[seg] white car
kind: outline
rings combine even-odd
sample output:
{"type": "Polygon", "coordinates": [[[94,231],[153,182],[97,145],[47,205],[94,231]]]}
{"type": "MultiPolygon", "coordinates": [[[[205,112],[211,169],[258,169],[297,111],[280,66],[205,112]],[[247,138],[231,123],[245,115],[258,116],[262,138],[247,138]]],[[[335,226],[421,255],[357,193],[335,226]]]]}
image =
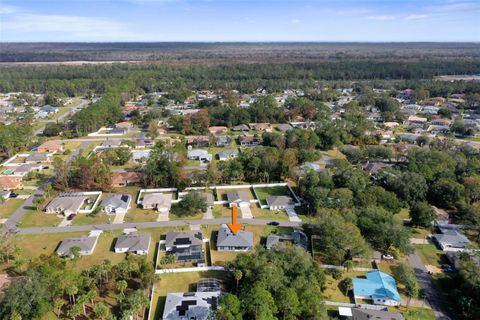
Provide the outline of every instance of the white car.
{"type": "Polygon", "coordinates": [[[394,256],[390,254],[383,254],[382,257],[383,260],[394,260],[394,256]]]}

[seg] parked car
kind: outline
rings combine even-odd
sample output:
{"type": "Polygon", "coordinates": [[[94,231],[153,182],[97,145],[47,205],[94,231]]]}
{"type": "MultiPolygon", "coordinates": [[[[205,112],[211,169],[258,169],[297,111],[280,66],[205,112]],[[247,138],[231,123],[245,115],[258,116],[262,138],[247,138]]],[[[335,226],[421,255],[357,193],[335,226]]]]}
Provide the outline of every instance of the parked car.
{"type": "Polygon", "coordinates": [[[275,226],[279,226],[280,223],[276,221],[272,221],[268,223],[268,225],[275,226]]]}
{"type": "Polygon", "coordinates": [[[18,194],[14,192],[11,192],[9,196],[10,198],[14,198],[18,197],[18,194]]]}
{"type": "Polygon", "coordinates": [[[390,254],[386,253],[382,255],[382,259],[385,260],[394,260],[394,256],[390,254]]]}
{"type": "Polygon", "coordinates": [[[73,220],[73,219],[76,215],[77,214],[72,214],[68,216],[67,219],[69,221],[73,220]]]}

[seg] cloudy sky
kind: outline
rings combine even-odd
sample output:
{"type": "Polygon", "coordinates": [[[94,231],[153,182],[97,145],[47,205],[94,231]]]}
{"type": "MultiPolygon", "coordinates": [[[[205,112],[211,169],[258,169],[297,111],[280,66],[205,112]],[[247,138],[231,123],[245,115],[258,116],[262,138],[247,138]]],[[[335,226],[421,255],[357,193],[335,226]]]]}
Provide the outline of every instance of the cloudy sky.
{"type": "Polygon", "coordinates": [[[255,0],[0,0],[0,41],[90,41],[94,42],[109,41],[371,41],[480,41],[480,0],[401,0],[255,0]]]}

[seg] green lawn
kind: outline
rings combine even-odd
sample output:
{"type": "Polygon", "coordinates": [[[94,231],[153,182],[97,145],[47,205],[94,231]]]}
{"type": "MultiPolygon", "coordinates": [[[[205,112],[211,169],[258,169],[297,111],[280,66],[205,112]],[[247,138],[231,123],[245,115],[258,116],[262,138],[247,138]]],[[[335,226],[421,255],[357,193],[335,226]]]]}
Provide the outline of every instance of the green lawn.
{"type": "Polygon", "coordinates": [[[72,225],[90,225],[101,224],[105,224],[109,223],[109,220],[113,222],[114,216],[110,217],[106,214],[102,212],[98,212],[97,214],[77,214],[77,215],[72,221],[72,225]]]}
{"type": "Polygon", "coordinates": [[[344,272],[342,278],[338,280],[333,279],[331,275],[326,274],[326,289],[323,293],[324,299],[326,300],[340,302],[350,303],[354,303],[350,296],[346,296],[344,291],[340,288],[339,284],[343,279],[348,277],[352,278],[365,276],[365,272],[353,271],[344,272]]]}
{"type": "Polygon", "coordinates": [[[284,221],[288,220],[288,215],[283,211],[275,211],[267,209],[263,209],[259,208],[256,204],[252,204],[251,209],[252,214],[254,218],[271,220],[284,220],[284,221]]]}
{"type": "Polygon", "coordinates": [[[254,189],[257,195],[258,199],[262,205],[266,205],[266,198],[269,196],[283,196],[283,195],[287,196],[291,196],[289,189],[285,186],[277,186],[273,187],[262,187],[256,188],[254,189]]]}
{"type": "Polygon", "coordinates": [[[0,219],[9,218],[17,209],[21,207],[25,200],[21,199],[7,199],[2,203],[0,203],[0,219]]]}
{"type": "Polygon", "coordinates": [[[167,294],[171,292],[195,292],[197,282],[202,278],[215,278],[223,280],[227,288],[228,288],[232,280],[230,274],[225,271],[209,271],[205,272],[192,272],[177,274],[164,274],[160,276],[155,284],[152,300],[153,300],[152,309],[150,312],[150,319],[161,319],[167,294]]]}
{"type": "Polygon", "coordinates": [[[442,256],[444,252],[438,249],[435,245],[431,244],[424,244],[420,245],[415,245],[415,248],[422,260],[426,265],[432,265],[437,267],[440,268],[442,263],[441,260],[442,260],[442,256]]]}
{"type": "Polygon", "coordinates": [[[390,311],[396,312],[400,312],[405,318],[405,320],[434,320],[436,319],[431,309],[423,308],[417,308],[409,307],[408,309],[404,307],[399,307],[401,308],[396,307],[398,308],[390,308],[390,311]]]}
{"type": "MultiPolygon", "coordinates": [[[[124,221],[125,222],[153,222],[157,220],[158,216],[158,212],[157,212],[153,210],[146,210],[139,208],[134,207],[130,209],[125,216],[124,221]]],[[[136,204],[132,204],[133,207],[136,204]]]]}
{"type": "Polygon", "coordinates": [[[17,224],[18,227],[26,228],[29,227],[40,227],[44,226],[47,227],[57,226],[63,219],[54,214],[48,214],[42,211],[28,210],[27,212],[17,224]]]}
{"type": "Polygon", "coordinates": [[[410,219],[410,215],[409,210],[410,209],[404,208],[403,207],[399,213],[395,215],[396,217],[402,220],[406,219],[410,219]]]}
{"type": "Polygon", "coordinates": [[[203,218],[203,213],[201,212],[197,213],[193,215],[178,215],[170,211],[169,218],[171,220],[198,220],[203,218]]]}

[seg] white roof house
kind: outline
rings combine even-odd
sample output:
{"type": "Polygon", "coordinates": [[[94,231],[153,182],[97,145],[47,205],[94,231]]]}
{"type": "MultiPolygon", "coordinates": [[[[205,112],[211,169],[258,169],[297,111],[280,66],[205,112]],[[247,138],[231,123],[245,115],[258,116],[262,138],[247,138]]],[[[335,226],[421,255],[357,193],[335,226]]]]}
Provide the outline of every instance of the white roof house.
{"type": "Polygon", "coordinates": [[[195,150],[188,150],[187,155],[188,159],[194,160],[207,161],[211,161],[212,159],[212,155],[205,150],[201,150],[197,149],[195,150]]]}
{"type": "Polygon", "coordinates": [[[127,194],[114,194],[116,195],[111,195],[109,196],[101,202],[101,206],[103,211],[109,214],[125,214],[128,210],[130,207],[131,200],[131,196],[127,194]]]}
{"type": "Polygon", "coordinates": [[[164,213],[168,213],[170,211],[172,200],[172,194],[156,193],[149,193],[151,194],[147,194],[143,197],[142,204],[143,208],[146,209],[155,209],[160,212],[164,213]]]}

